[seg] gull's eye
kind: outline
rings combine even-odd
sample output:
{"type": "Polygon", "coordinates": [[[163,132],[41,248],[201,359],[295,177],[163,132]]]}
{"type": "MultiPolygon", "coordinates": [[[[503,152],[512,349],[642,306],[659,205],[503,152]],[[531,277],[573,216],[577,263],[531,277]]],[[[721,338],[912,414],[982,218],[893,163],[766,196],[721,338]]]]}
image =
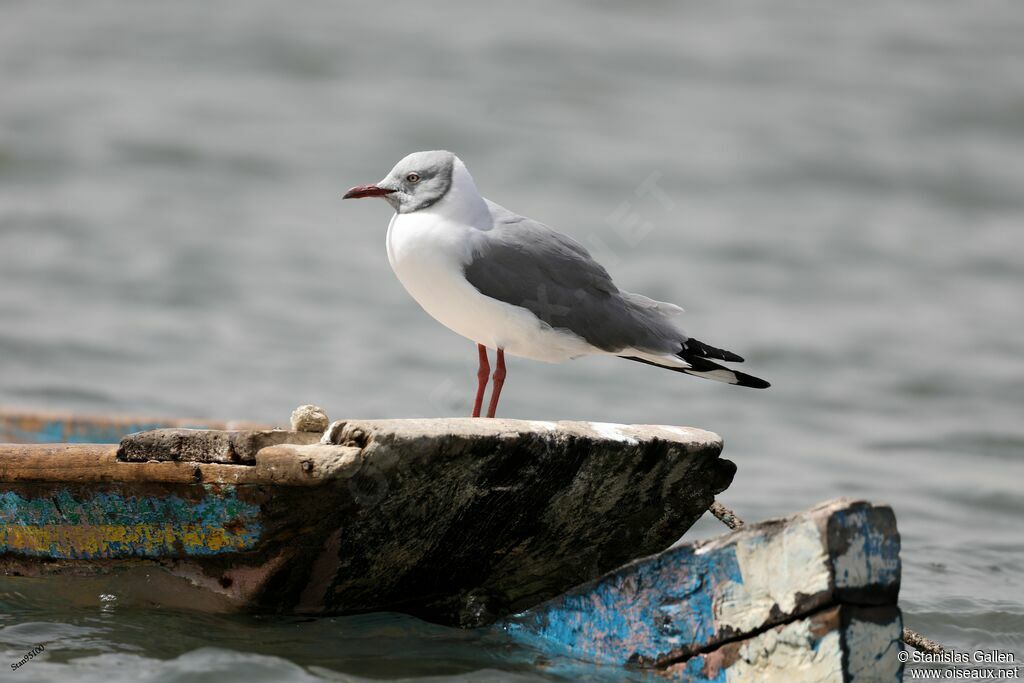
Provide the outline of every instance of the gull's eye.
{"type": "Polygon", "coordinates": [[[418,183],[421,178],[419,174],[415,173],[409,173],[405,178],[408,182],[413,183],[418,183]]]}

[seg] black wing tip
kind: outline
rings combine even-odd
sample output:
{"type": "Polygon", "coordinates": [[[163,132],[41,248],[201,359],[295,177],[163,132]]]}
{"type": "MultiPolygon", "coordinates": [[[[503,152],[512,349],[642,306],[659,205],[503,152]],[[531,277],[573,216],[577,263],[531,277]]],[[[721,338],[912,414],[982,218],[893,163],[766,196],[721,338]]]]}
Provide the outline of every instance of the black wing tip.
{"type": "Polygon", "coordinates": [[[771,387],[771,384],[765,380],[754,376],[736,372],[734,371],[738,381],[737,381],[736,385],[752,388],[763,389],[771,387]]]}
{"type": "Polygon", "coordinates": [[[697,358],[687,359],[692,363],[692,368],[681,368],[664,365],[645,359],[632,356],[620,356],[621,358],[694,376],[703,377],[702,373],[724,370],[732,374],[736,382],[725,382],[733,385],[759,389],[764,389],[772,386],[769,382],[758,377],[730,369],[703,358],[697,358]]]}
{"type": "Polygon", "coordinates": [[[736,353],[709,345],[692,337],[683,342],[683,349],[678,355],[685,360],[689,361],[691,357],[705,358],[730,362],[744,362],[744,358],[736,353]]]}

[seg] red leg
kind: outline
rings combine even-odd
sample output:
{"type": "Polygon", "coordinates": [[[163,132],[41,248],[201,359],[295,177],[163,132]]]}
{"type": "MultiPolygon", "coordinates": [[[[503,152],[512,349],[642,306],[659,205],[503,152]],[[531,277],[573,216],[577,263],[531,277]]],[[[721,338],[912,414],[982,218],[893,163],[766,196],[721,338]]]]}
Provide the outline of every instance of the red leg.
{"type": "Polygon", "coordinates": [[[490,370],[486,347],[482,345],[478,344],[479,366],[477,375],[478,381],[478,386],[473,409],[472,417],[479,417],[481,409],[485,390],[490,370]]]}
{"type": "Polygon", "coordinates": [[[504,360],[504,352],[502,348],[497,348],[497,365],[492,378],[493,382],[492,393],[487,413],[487,417],[494,418],[500,394],[506,375],[506,368],[504,360]]]}

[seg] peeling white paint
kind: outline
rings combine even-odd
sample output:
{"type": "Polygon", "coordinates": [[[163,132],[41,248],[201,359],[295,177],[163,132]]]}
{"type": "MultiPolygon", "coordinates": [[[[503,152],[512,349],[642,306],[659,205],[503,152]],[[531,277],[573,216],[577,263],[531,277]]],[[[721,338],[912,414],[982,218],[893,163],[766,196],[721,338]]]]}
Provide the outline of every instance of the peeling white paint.
{"type": "Polygon", "coordinates": [[[701,437],[708,432],[701,430],[702,434],[698,434],[698,431],[691,428],[667,425],[659,425],[660,429],[677,435],[687,440],[691,440],[695,438],[701,437]]]}
{"type": "Polygon", "coordinates": [[[796,593],[811,594],[828,590],[830,585],[827,551],[815,520],[805,519],[787,524],[781,531],[764,536],[750,536],[737,540],[736,557],[743,583],[729,581],[721,584],[715,594],[712,607],[716,625],[719,629],[732,628],[745,632],[759,628],[767,621],[775,604],[783,613],[790,614],[795,609],[796,593]]]}
{"type": "Polygon", "coordinates": [[[741,647],[738,660],[726,670],[726,681],[733,683],[792,683],[796,681],[812,681],[819,683],[843,683],[842,654],[840,634],[835,630],[819,638],[815,649],[815,638],[810,631],[810,621],[805,619],[767,632],[749,640],[741,647]]]}
{"type": "Polygon", "coordinates": [[[321,436],[320,443],[324,445],[329,445],[334,444],[339,432],[344,426],[348,420],[335,420],[328,426],[321,436]]]}
{"type": "Polygon", "coordinates": [[[887,624],[881,624],[855,619],[850,624],[846,630],[847,650],[852,653],[864,653],[864,656],[851,656],[848,665],[851,683],[874,683],[878,681],[894,681],[899,680],[900,663],[898,658],[902,633],[900,620],[895,620],[887,624]]]}
{"type": "MultiPolygon", "coordinates": [[[[713,544],[709,543],[705,543],[696,547],[694,550],[694,555],[699,556],[707,553],[715,549],[717,546],[713,544]]],[[[675,545],[683,545],[690,542],[684,538],[677,541],[675,545]]]]}
{"type": "Polygon", "coordinates": [[[596,422],[588,422],[589,425],[592,430],[603,438],[629,444],[634,445],[639,443],[638,439],[623,432],[623,425],[610,423],[596,422]]]}

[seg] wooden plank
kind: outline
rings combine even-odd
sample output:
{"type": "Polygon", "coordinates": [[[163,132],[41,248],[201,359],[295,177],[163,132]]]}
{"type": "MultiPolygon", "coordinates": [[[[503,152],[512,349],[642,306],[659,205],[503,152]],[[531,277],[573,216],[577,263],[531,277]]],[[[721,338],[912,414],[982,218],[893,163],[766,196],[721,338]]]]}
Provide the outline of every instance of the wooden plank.
{"type": "Polygon", "coordinates": [[[255,455],[255,465],[167,461],[125,462],[118,459],[118,446],[101,444],[0,444],[0,483],[100,484],[109,482],[252,485],[317,486],[356,474],[359,470],[358,449],[350,446],[319,445],[285,445],[264,448],[255,455]]]}
{"type": "Polygon", "coordinates": [[[504,628],[513,636],[560,653],[609,664],[663,667],[719,645],[838,604],[888,605],[896,603],[900,579],[899,538],[891,508],[837,499],[790,518],[748,526],[714,540],[683,545],[634,562],[504,622],[504,628]]]}
{"type": "Polygon", "coordinates": [[[33,486],[5,486],[0,492],[0,553],[45,558],[49,560],[176,557],[233,553],[253,549],[261,536],[260,504],[240,498],[234,486],[211,489],[196,485],[186,488],[151,487],[145,490],[120,485],[93,492],[72,486],[51,487],[44,492],[33,486]]]}
{"type": "Polygon", "coordinates": [[[178,428],[141,432],[128,435],[121,439],[118,460],[132,462],[169,461],[233,464],[255,464],[257,452],[264,448],[283,444],[300,445],[318,444],[321,437],[320,432],[297,432],[279,429],[267,430],[239,430],[183,429],[178,428]]]}

